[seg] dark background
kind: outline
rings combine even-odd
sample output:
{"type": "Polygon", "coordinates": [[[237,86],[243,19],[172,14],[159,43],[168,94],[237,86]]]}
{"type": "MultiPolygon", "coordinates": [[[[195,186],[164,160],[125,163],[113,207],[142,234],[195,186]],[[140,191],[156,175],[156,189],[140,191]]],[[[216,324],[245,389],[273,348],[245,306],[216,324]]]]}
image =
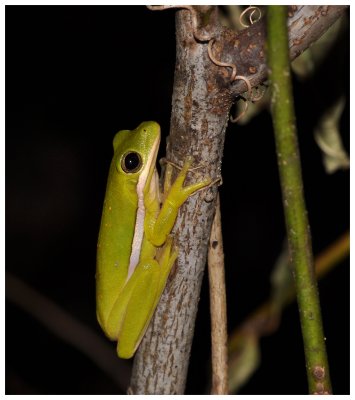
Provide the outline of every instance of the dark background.
{"type": "MultiPolygon", "coordinates": [[[[68,7],[6,6],[6,269],[90,328],[106,341],[96,322],[94,282],[96,241],[114,134],[121,129],[133,129],[143,120],[156,120],[161,124],[163,135],[168,134],[175,58],[174,11],[152,12],[142,6],[72,6],[68,7]]],[[[230,125],[227,131],[221,194],[227,280],[229,327],[230,332],[269,296],[270,273],[280,251],[285,233],[274,144],[269,113],[265,111],[246,126],[230,125]]],[[[332,50],[315,77],[305,82],[294,81],[295,99],[306,196],[315,255],[325,248],[349,228],[349,171],[326,175],[321,160],[321,153],[313,138],[313,129],[322,111],[344,90],[348,95],[349,79],[349,41],[347,32],[332,50]]],[[[112,394],[124,392],[124,387],[118,387],[100,368],[78,349],[54,335],[40,322],[10,300],[6,302],[6,394],[112,394]]],[[[286,310],[278,333],[261,340],[262,365],[242,390],[243,394],[295,394],[307,392],[302,343],[297,308],[295,303],[286,310]]],[[[319,284],[334,393],[349,394],[349,267],[347,259],[329,273],[319,284]]],[[[203,285],[186,393],[195,394],[207,393],[210,374],[210,340],[207,279],[203,285]]],[[[344,145],[349,150],[349,109],[348,103],[341,122],[344,145]]],[[[124,372],[132,364],[116,359],[124,372]]]]}

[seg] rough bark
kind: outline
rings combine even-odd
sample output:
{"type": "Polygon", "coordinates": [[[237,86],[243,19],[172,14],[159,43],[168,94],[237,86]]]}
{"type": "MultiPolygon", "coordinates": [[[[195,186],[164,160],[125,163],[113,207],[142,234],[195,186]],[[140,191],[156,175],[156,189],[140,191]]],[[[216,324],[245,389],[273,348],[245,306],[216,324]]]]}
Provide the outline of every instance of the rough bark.
{"type": "MultiPolygon", "coordinates": [[[[216,38],[216,46],[220,43],[221,51],[219,57],[221,60],[233,63],[237,65],[237,73],[248,78],[252,87],[259,85],[267,79],[267,70],[265,50],[266,32],[265,18],[261,18],[258,22],[247,28],[237,33],[235,31],[227,30],[221,31],[221,36],[216,38]]],[[[323,6],[319,5],[305,6],[289,6],[289,17],[288,21],[289,37],[290,59],[293,60],[314,43],[339,17],[343,15],[348,6],[323,6]]],[[[231,95],[237,96],[247,90],[245,83],[238,79],[231,87],[231,95]]]]}
{"type": "MultiPolygon", "coordinates": [[[[131,387],[134,394],[182,394],[184,390],[201,284],[206,260],[207,248],[214,211],[217,184],[208,189],[201,191],[190,198],[180,211],[174,236],[179,249],[179,258],[165,290],[152,322],[136,355],[131,387]]],[[[217,67],[209,60],[205,45],[195,41],[191,28],[189,11],[177,11],[177,58],[172,106],[170,140],[166,158],[180,165],[187,154],[193,155],[195,166],[201,166],[195,173],[190,174],[191,179],[195,180],[210,176],[219,177],[224,140],[224,134],[232,101],[227,89],[225,95],[219,89],[217,67]]]]}
{"type": "MultiPolygon", "coordinates": [[[[208,189],[200,191],[189,199],[180,211],[174,234],[175,242],[179,248],[179,257],[151,323],[137,352],[134,363],[130,392],[134,394],[180,394],[184,392],[195,321],[206,258],[217,193],[217,183],[208,189]]],[[[220,174],[225,132],[231,107],[235,96],[246,90],[243,81],[236,81],[232,86],[230,80],[231,68],[217,66],[210,60],[207,50],[207,42],[196,40],[192,26],[191,12],[187,10],[179,10],[176,14],[177,53],[172,105],[170,136],[167,152],[167,159],[181,165],[188,155],[193,155],[195,165],[200,167],[188,177],[193,181],[207,177],[218,178],[220,174]]],[[[199,26],[217,39],[212,52],[217,59],[237,64],[237,74],[245,74],[254,85],[260,84],[266,77],[266,69],[264,52],[265,28],[262,20],[239,33],[220,27],[217,22],[217,7],[195,7],[199,14],[199,26]]],[[[307,36],[312,31],[300,29],[297,18],[302,18],[302,10],[313,8],[317,9],[321,6],[298,6],[290,20],[290,28],[296,27],[303,37],[302,41],[296,45],[294,35],[290,55],[294,57],[307,47],[307,36]]],[[[327,15],[333,14],[333,19],[329,18],[327,28],[341,13],[340,7],[327,7],[327,15]]],[[[326,16],[318,12],[313,25],[326,16]]],[[[304,21],[303,28],[308,25],[304,21]]]]}

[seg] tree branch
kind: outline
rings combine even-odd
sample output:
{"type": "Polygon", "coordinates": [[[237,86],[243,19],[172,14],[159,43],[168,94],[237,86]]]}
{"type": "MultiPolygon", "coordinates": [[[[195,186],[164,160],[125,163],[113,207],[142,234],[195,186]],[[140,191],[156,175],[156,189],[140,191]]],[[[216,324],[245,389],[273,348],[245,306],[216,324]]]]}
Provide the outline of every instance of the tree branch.
{"type": "MultiPolygon", "coordinates": [[[[174,239],[179,248],[179,258],[175,269],[172,273],[154,316],[135,358],[131,384],[131,389],[134,394],[180,394],[184,392],[201,284],[205,265],[210,232],[215,209],[217,190],[217,184],[208,189],[201,191],[189,199],[181,209],[175,226],[174,239]]],[[[210,61],[205,44],[195,40],[191,18],[191,13],[187,10],[181,10],[176,13],[177,55],[173,96],[170,135],[166,158],[180,165],[189,154],[194,156],[195,166],[200,166],[196,173],[190,174],[190,179],[194,181],[208,176],[215,178],[219,176],[226,127],[232,100],[226,91],[220,90],[217,81],[219,68],[210,61]]],[[[211,20],[217,17],[217,7],[210,7],[199,11],[211,20]]]]}
{"type": "Polygon", "coordinates": [[[212,370],[212,383],[211,394],[228,394],[228,353],[227,344],[228,340],[227,331],[227,309],[225,279],[223,244],[221,220],[220,200],[218,195],[217,200],[216,210],[212,226],[208,255],[208,269],[209,283],[210,303],[211,325],[211,348],[212,370]]]}
{"type": "MultiPolygon", "coordinates": [[[[221,30],[220,36],[216,38],[216,42],[215,47],[219,48],[218,58],[236,65],[238,75],[242,75],[249,79],[252,87],[259,85],[267,79],[267,69],[265,52],[266,32],[265,18],[263,18],[249,27],[237,33],[233,30],[225,29],[221,30]]],[[[289,37],[290,59],[294,60],[314,42],[341,16],[347,8],[347,6],[328,6],[312,5],[310,6],[293,6],[289,8],[289,16],[288,21],[289,37]]],[[[231,96],[236,97],[247,90],[246,83],[238,79],[232,86],[230,90],[231,96]]],[[[228,77],[226,83],[229,83],[228,77]]]]}

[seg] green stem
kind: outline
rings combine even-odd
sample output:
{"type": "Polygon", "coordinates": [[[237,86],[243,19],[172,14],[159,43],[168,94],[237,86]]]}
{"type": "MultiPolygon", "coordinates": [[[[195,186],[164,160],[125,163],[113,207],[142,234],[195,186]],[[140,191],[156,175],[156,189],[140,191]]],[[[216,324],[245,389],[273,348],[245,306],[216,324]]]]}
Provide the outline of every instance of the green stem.
{"type": "Polygon", "coordinates": [[[315,276],[309,225],[303,191],[303,187],[294,112],[289,57],[287,22],[287,6],[268,6],[267,28],[268,64],[270,71],[270,75],[272,95],[271,105],[279,170],[290,255],[295,282],[303,338],[309,389],[310,394],[324,394],[331,393],[331,386],[318,292],[315,276]]]}

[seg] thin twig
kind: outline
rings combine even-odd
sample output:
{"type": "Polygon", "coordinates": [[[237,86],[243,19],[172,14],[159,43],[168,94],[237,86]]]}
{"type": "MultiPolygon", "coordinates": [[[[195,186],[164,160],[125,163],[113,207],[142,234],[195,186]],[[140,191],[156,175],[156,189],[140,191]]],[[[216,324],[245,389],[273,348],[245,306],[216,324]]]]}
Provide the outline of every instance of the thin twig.
{"type": "MultiPolygon", "coordinates": [[[[259,350],[259,342],[261,337],[273,334],[280,326],[283,309],[295,300],[296,294],[294,287],[289,286],[285,295],[279,302],[276,307],[274,302],[273,295],[256,309],[252,311],[242,324],[235,329],[229,336],[228,343],[228,361],[229,389],[230,393],[235,393],[248,381],[250,377],[255,371],[259,364],[256,362],[250,365],[247,371],[245,369],[245,362],[246,354],[250,354],[250,342],[254,346],[254,350],[253,354],[258,354],[259,350]]],[[[315,268],[317,279],[319,280],[332,270],[350,254],[350,235],[347,231],[318,255],[315,260],[315,268]]]]}
{"type": "Polygon", "coordinates": [[[267,26],[268,62],[270,73],[272,95],[271,106],[274,128],[276,147],[282,191],[287,233],[291,260],[294,274],[302,331],[306,361],[309,390],[310,394],[328,394],[332,391],[331,386],[317,285],[315,276],[309,225],[303,191],[303,186],[293,103],[290,68],[287,22],[287,6],[269,6],[268,11],[267,26]]]}
{"type": "Polygon", "coordinates": [[[224,261],[223,244],[221,224],[220,202],[218,194],[216,206],[216,211],[213,222],[211,232],[208,253],[208,270],[210,293],[211,332],[212,352],[212,385],[211,394],[228,394],[228,369],[227,330],[226,293],[225,284],[224,261]]]}
{"type": "Polygon", "coordinates": [[[99,334],[94,331],[62,308],[56,303],[44,295],[40,293],[23,281],[7,271],[6,276],[6,298],[15,304],[38,321],[49,331],[58,337],[58,339],[68,344],[79,351],[91,360],[124,391],[129,381],[130,370],[128,365],[117,359],[116,355],[109,343],[99,334]]]}

